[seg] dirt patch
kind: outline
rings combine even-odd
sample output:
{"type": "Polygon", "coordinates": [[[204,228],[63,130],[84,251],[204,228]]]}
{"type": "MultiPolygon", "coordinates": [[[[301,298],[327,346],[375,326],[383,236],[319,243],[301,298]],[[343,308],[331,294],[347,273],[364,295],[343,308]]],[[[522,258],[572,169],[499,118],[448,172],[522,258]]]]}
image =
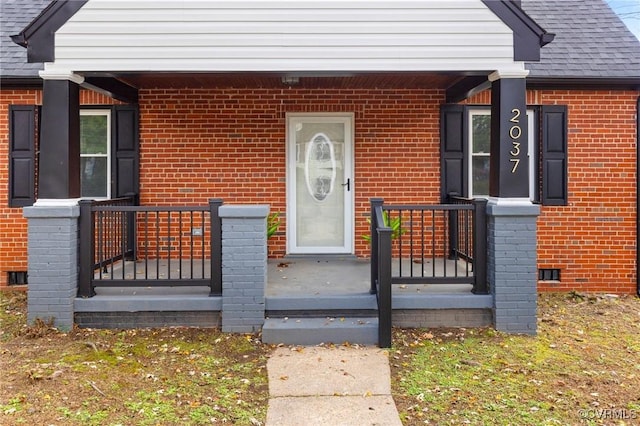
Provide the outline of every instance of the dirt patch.
{"type": "Polygon", "coordinates": [[[75,329],[68,333],[60,333],[50,325],[38,320],[31,328],[26,326],[26,301],[23,293],[0,293],[0,370],[0,424],[7,425],[68,425],[136,424],[143,425],[190,425],[219,423],[255,425],[264,424],[268,399],[266,360],[271,348],[262,344],[258,335],[237,335],[223,334],[217,329],[176,328],[131,330],[105,330],[75,329]]]}

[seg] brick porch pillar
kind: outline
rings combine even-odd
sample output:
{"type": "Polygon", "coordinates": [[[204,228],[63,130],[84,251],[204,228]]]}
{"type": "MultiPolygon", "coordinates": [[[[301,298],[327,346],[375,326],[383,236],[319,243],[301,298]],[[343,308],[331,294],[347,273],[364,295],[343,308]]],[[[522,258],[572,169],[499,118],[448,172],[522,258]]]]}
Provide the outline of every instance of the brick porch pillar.
{"type": "Polygon", "coordinates": [[[240,333],[261,331],[265,320],[265,289],[267,281],[267,253],[266,222],[270,207],[266,205],[222,205],[219,209],[219,215],[222,221],[222,331],[240,333]]]}
{"type": "Polygon", "coordinates": [[[526,202],[501,203],[490,199],[487,208],[488,236],[487,241],[487,280],[494,299],[494,325],[497,330],[513,333],[535,334],[537,329],[537,217],[540,211],[539,206],[526,202]]]}
{"type": "MultiPolygon", "coordinates": [[[[28,266],[29,274],[28,297],[28,323],[32,324],[37,318],[47,321],[53,318],[53,325],[62,330],[70,330],[74,325],[74,299],[76,298],[78,282],[78,227],[79,207],[75,205],[63,205],[64,200],[59,200],[59,205],[25,207],[23,213],[28,221],[28,266]]],[[[69,204],[76,201],[68,200],[69,204]]]]}

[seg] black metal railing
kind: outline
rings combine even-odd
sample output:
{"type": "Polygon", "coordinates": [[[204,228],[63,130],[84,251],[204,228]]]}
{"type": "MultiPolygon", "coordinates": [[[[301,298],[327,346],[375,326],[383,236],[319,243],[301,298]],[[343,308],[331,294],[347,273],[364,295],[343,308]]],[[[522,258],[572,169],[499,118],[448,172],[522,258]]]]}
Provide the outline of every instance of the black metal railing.
{"type": "Polygon", "coordinates": [[[391,347],[392,319],[392,290],[391,286],[392,276],[392,229],[387,224],[382,204],[384,200],[377,198],[371,200],[371,275],[372,287],[371,292],[376,294],[378,306],[378,343],[381,348],[386,348],[391,347]]]}
{"type": "Polygon", "coordinates": [[[429,284],[470,284],[472,293],[487,294],[486,273],[486,200],[473,200],[456,197],[455,204],[427,205],[384,205],[383,199],[377,198],[371,199],[371,293],[377,294],[379,313],[379,344],[384,347],[391,342],[391,305],[392,285],[429,284]]]}
{"type": "Polygon", "coordinates": [[[472,265],[474,276],[472,292],[476,294],[488,294],[486,278],[487,247],[486,249],[487,230],[486,213],[487,199],[481,198],[475,199],[460,197],[452,193],[449,197],[449,203],[456,205],[464,205],[473,207],[470,213],[453,210],[449,212],[450,246],[450,258],[462,259],[472,265]]]}
{"type": "Polygon", "coordinates": [[[137,206],[134,199],[98,201],[80,201],[80,250],[79,297],[93,297],[96,287],[130,287],[209,286],[211,295],[220,295],[222,290],[221,239],[221,224],[218,212],[222,199],[212,199],[207,206],[172,207],[137,206]]]}

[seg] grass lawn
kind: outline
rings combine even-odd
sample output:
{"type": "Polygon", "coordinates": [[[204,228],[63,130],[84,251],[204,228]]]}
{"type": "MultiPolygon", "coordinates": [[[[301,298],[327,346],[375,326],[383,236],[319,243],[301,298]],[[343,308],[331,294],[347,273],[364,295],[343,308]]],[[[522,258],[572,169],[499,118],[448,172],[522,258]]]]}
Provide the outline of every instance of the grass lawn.
{"type": "MultiPolygon", "coordinates": [[[[586,296],[574,294],[542,294],[539,300],[539,333],[536,337],[507,335],[487,329],[394,330],[394,346],[390,351],[393,395],[405,425],[438,424],[509,425],[640,424],[640,299],[631,297],[586,296]]],[[[76,329],[68,333],[61,333],[40,322],[32,326],[26,326],[26,298],[24,293],[0,291],[0,425],[186,425],[215,424],[264,425],[268,400],[266,361],[273,348],[260,342],[260,335],[228,335],[214,329],[175,328],[135,330],[98,330],[76,329]]]]}
{"type": "Polygon", "coordinates": [[[503,335],[491,329],[399,330],[394,334],[394,347],[390,353],[394,397],[404,425],[458,425],[462,424],[485,425],[544,425],[613,424],[640,425],[640,298],[588,295],[570,294],[542,294],[539,298],[538,336],[503,335]]]}

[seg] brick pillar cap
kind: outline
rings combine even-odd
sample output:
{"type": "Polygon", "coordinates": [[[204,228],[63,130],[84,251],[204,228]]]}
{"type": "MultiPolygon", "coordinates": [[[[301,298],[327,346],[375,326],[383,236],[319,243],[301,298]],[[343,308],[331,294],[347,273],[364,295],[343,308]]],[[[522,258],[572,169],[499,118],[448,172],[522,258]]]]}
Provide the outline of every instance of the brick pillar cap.
{"type": "Polygon", "coordinates": [[[265,218],[268,216],[270,208],[269,205],[222,205],[219,209],[219,216],[222,218],[265,218]]]}

